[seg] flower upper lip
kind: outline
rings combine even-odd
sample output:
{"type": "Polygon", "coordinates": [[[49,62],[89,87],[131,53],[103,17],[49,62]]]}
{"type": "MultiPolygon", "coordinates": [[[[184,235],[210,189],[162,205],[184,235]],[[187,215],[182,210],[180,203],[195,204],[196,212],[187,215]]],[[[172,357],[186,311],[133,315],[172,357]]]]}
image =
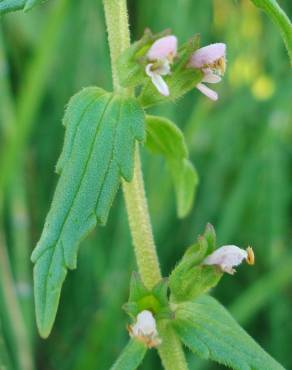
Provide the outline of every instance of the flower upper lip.
{"type": "Polygon", "coordinates": [[[148,51],[146,55],[147,58],[150,63],[147,64],[145,70],[146,74],[151,78],[152,82],[160,94],[165,96],[169,96],[169,89],[167,84],[161,76],[169,75],[171,72],[171,64],[173,60],[177,53],[177,39],[174,35],[170,35],[161,38],[155,41],[148,51]]]}
{"type": "Polygon", "coordinates": [[[198,68],[208,68],[218,61],[222,59],[220,58],[225,58],[226,54],[226,45],[223,43],[214,43],[196,50],[192,55],[189,62],[189,67],[198,68]]]}
{"type": "Polygon", "coordinates": [[[161,38],[155,41],[148,51],[147,54],[147,59],[150,61],[162,60],[166,58],[172,61],[172,59],[176,56],[177,52],[177,39],[174,35],[170,35],[161,38]]]}
{"type": "Polygon", "coordinates": [[[215,265],[219,266],[222,271],[232,274],[236,271],[232,268],[241,264],[244,259],[246,260],[248,264],[254,264],[254,254],[252,248],[248,246],[247,250],[242,249],[234,245],[226,245],[219,248],[205,258],[202,264],[205,265],[215,265]]]}
{"type": "Polygon", "coordinates": [[[225,71],[226,65],[226,45],[223,43],[214,43],[196,50],[191,56],[188,65],[189,68],[201,69],[204,74],[201,82],[196,87],[205,95],[212,100],[218,100],[218,94],[214,91],[202,83],[202,82],[211,83],[217,83],[221,81],[221,76],[223,76],[225,71]]]}

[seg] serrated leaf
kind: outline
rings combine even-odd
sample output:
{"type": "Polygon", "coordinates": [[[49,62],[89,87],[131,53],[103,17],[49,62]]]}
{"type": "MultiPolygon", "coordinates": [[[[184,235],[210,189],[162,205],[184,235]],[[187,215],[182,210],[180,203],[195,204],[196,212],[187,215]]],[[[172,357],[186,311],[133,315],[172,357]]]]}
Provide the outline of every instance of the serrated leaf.
{"type": "Polygon", "coordinates": [[[188,159],[188,151],[183,134],[179,128],[171,121],[163,117],[147,115],[146,118],[146,128],[147,134],[146,145],[149,150],[154,153],[163,155],[167,162],[173,181],[176,195],[178,216],[181,218],[185,217],[191,209],[194,200],[196,188],[198,184],[198,175],[193,165],[188,159]]]}
{"type": "Polygon", "coordinates": [[[138,341],[134,339],[131,339],[121,354],[116,362],[111,368],[111,370],[136,370],[137,368],[142,362],[144,358],[147,351],[147,347],[141,342],[138,341]]]}
{"type": "Polygon", "coordinates": [[[46,0],[0,0],[0,14],[2,14],[18,10],[24,9],[24,11],[28,11],[36,5],[41,3],[45,1],[46,0]]]}
{"type": "Polygon", "coordinates": [[[257,344],[239,325],[219,302],[210,296],[202,296],[195,301],[180,304],[176,314],[176,318],[174,326],[183,343],[188,347],[196,354],[203,358],[213,360],[237,370],[283,370],[284,368],[257,344]]]}
{"type": "Polygon", "coordinates": [[[66,128],[64,147],[56,169],[61,175],[56,189],[51,208],[48,214],[42,235],[32,255],[32,261],[36,264],[34,268],[34,286],[37,322],[40,333],[44,338],[48,336],[54,321],[60,296],[61,288],[68,269],[75,269],[78,246],[83,238],[93,229],[96,224],[105,224],[112,203],[119,186],[121,176],[128,181],[132,179],[135,141],[144,139],[144,113],[134,98],[124,97],[110,93],[98,88],[92,87],[83,90],[71,99],[64,117],[64,124],[66,128]]]}

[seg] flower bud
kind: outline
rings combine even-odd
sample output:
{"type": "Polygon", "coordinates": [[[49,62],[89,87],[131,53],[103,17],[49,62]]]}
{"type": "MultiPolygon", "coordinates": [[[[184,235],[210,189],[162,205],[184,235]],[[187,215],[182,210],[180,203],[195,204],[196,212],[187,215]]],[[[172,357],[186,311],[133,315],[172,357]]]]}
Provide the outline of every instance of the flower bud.
{"type": "Polygon", "coordinates": [[[158,345],[162,342],[158,334],[156,325],[156,321],[152,313],[148,310],[144,310],[137,315],[135,324],[129,326],[129,330],[130,336],[142,342],[150,348],[158,345]]]}

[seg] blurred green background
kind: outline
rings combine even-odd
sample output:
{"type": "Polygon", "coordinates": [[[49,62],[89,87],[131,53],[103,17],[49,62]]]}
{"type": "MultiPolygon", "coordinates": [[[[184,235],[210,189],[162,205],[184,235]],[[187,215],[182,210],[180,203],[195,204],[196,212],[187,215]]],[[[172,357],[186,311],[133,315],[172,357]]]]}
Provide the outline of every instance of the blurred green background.
{"type": "MultiPolygon", "coordinates": [[[[221,41],[228,45],[228,68],[223,82],[215,87],[221,96],[217,103],[211,102],[197,91],[193,91],[174,105],[161,106],[153,112],[165,115],[175,121],[184,131],[192,160],[200,174],[200,182],[193,210],[185,220],[177,220],[172,184],[163,159],[149,154],[142,148],[146,188],[163,274],[167,276],[188,245],[195,240],[208,221],[216,227],[219,245],[232,243],[244,247],[251,243],[256,253],[255,267],[241,266],[236,276],[225,276],[212,294],[228,307],[245,329],[268,351],[288,369],[292,369],[291,345],[292,341],[292,187],[292,79],[288,58],[280,36],[272,23],[248,1],[214,0],[130,0],[129,5],[133,41],[141,36],[146,26],[157,32],[170,27],[181,43],[196,33],[201,33],[201,45],[221,41]]],[[[127,316],[120,308],[127,299],[130,273],[136,269],[122,196],[119,192],[106,227],[95,230],[82,245],[79,255],[78,269],[69,273],[63,291],[56,323],[49,339],[45,341],[38,338],[34,318],[30,254],[40,235],[58,178],[53,169],[61,150],[64,134],[61,121],[67,99],[83,87],[96,84],[111,90],[109,56],[101,0],[52,0],[28,14],[18,12],[1,18],[0,51],[0,204],[1,208],[0,251],[0,357],[7,370],[108,370],[127,340],[127,316]]],[[[143,370],[162,369],[156,353],[152,349],[141,366],[143,370]]],[[[200,360],[188,353],[190,369],[218,369],[218,365],[200,360]]],[[[280,4],[292,18],[292,2],[282,0],[280,4]]]]}

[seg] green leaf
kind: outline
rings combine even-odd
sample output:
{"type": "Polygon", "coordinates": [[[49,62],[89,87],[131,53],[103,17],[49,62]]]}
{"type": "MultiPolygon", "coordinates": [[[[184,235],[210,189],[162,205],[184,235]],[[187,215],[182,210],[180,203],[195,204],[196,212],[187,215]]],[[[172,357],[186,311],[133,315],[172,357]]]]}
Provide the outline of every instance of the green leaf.
{"type": "Polygon", "coordinates": [[[164,156],[167,162],[173,181],[176,195],[178,216],[181,218],[185,217],[191,209],[194,199],[195,193],[198,183],[198,176],[196,171],[192,164],[188,159],[188,151],[183,134],[179,128],[171,121],[163,117],[147,115],[146,118],[146,128],[147,134],[146,145],[149,150],[155,154],[159,154],[164,156]]]}
{"type": "Polygon", "coordinates": [[[173,180],[175,189],[177,204],[177,212],[179,219],[187,216],[191,209],[193,204],[197,187],[199,180],[197,172],[192,163],[188,159],[184,159],[179,161],[172,160],[169,165],[173,180]]]}
{"type": "Polygon", "coordinates": [[[24,11],[27,11],[34,7],[34,6],[43,2],[45,1],[43,0],[0,0],[0,14],[2,14],[18,10],[24,9],[24,11]]]}
{"type": "Polygon", "coordinates": [[[256,6],[266,12],[266,13],[271,19],[278,28],[280,32],[284,42],[287,49],[290,60],[292,66],[292,24],[288,16],[280,6],[276,0],[251,0],[254,4],[256,6]]]}
{"type": "Polygon", "coordinates": [[[34,285],[37,323],[41,336],[48,337],[54,321],[60,296],[61,288],[68,269],[76,269],[77,249],[82,240],[97,224],[105,224],[108,216],[109,211],[120,183],[120,176],[130,182],[133,172],[135,140],[143,141],[144,137],[144,113],[137,103],[135,99],[112,94],[98,88],[92,87],[83,90],[71,99],[64,117],[64,124],[66,128],[64,147],[56,169],[61,175],[53,200],[52,205],[47,217],[42,235],[32,255],[32,261],[36,264],[34,268],[34,285]]]}
{"type": "Polygon", "coordinates": [[[284,368],[268,354],[245,332],[220,303],[210,296],[203,296],[192,302],[186,302],[179,305],[176,314],[176,318],[174,326],[182,341],[189,348],[196,354],[203,358],[213,360],[237,370],[279,370],[284,368]]]}
{"type": "Polygon", "coordinates": [[[146,145],[152,152],[156,154],[160,154],[164,156],[168,159],[175,159],[173,160],[183,159],[188,157],[188,151],[184,137],[182,131],[171,121],[163,117],[158,116],[146,115],[146,133],[147,131],[146,145]]]}
{"type": "Polygon", "coordinates": [[[133,339],[131,339],[121,354],[116,362],[111,368],[111,370],[135,370],[142,362],[145,356],[147,349],[147,348],[143,343],[133,339]]]}

